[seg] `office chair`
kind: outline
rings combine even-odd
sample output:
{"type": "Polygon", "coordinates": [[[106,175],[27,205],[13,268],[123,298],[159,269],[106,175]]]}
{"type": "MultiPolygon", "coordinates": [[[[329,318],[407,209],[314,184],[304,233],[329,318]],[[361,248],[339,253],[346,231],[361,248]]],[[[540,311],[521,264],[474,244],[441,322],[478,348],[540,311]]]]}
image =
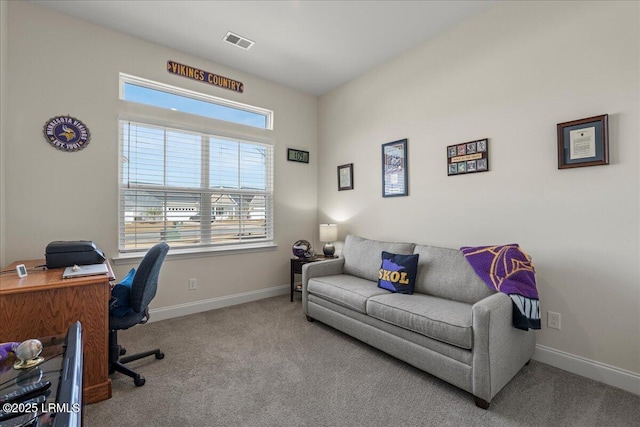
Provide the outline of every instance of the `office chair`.
{"type": "Polygon", "coordinates": [[[148,305],[156,294],[158,279],[161,267],[169,249],[168,245],[163,242],[152,247],[144,256],[135,274],[131,288],[130,299],[132,311],[123,317],[116,317],[110,316],[109,322],[110,326],[109,339],[109,375],[117,371],[133,378],[135,386],[144,386],[145,378],[138,373],[127,367],[123,364],[153,355],[158,359],[164,358],[164,354],[158,349],[124,357],[119,356],[126,354],[126,349],[118,345],[117,331],[129,328],[138,324],[145,324],[149,318],[148,305]]]}

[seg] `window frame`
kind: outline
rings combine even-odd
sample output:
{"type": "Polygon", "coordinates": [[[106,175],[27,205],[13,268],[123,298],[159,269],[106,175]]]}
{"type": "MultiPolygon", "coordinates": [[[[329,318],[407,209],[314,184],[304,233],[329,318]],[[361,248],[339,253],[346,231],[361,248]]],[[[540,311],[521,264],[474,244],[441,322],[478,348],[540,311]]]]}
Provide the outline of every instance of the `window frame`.
{"type": "MultiPolygon", "coordinates": [[[[126,185],[122,179],[123,169],[123,139],[121,122],[127,121],[152,126],[205,134],[214,138],[232,139],[240,143],[254,143],[270,147],[270,159],[267,163],[267,191],[251,192],[240,188],[232,192],[255,194],[267,194],[268,202],[265,215],[267,229],[265,238],[258,240],[236,241],[225,243],[211,243],[186,247],[175,246],[171,249],[169,255],[188,258],[216,254],[271,250],[276,248],[275,237],[274,187],[275,145],[271,133],[273,122],[273,111],[203,94],[128,75],[120,74],[120,111],[117,118],[118,136],[118,208],[117,212],[118,232],[117,246],[119,255],[114,258],[114,262],[142,257],[147,249],[126,249],[121,236],[125,223],[123,200],[126,185]],[[181,112],[122,99],[124,83],[132,83],[167,92],[169,88],[174,94],[217,103],[265,115],[268,128],[261,128],[188,113],[181,112]]],[[[175,187],[163,186],[156,189],[171,193],[175,187]]],[[[199,192],[199,188],[192,191],[199,192]]]]}

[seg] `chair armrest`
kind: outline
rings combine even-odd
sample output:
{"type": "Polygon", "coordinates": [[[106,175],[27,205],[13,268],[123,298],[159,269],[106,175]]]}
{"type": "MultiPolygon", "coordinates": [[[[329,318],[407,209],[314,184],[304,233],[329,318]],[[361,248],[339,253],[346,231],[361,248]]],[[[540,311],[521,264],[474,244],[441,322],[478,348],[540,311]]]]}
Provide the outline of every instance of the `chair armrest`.
{"type": "Polygon", "coordinates": [[[308,314],[307,307],[308,294],[307,285],[310,278],[334,275],[343,274],[344,258],[340,257],[340,258],[303,264],[302,269],[302,301],[303,311],[306,316],[308,314]]]}
{"type": "Polygon", "coordinates": [[[474,396],[478,397],[488,402],[501,390],[532,356],[535,348],[535,335],[533,331],[524,331],[513,327],[512,323],[513,307],[511,299],[508,295],[498,292],[478,302],[472,306],[473,342],[472,375],[472,387],[474,396]]]}

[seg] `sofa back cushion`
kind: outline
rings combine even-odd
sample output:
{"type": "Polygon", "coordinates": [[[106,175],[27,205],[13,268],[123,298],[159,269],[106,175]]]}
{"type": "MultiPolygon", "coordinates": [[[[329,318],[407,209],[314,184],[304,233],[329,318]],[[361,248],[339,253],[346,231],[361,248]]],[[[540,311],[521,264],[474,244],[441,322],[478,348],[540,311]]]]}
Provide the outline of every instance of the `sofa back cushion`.
{"type": "Polygon", "coordinates": [[[377,283],[378,279],[378,274],[381,264],[383,251],[399,254],[409,255],[413,253],[415,245],[411,243],[401,243],[385,242],[367,239],[352,235],[347,235],[342,253],[345,260],[343,272],[348,274],[369,280],[377,283]]]}
{"type": "Polygon", "coordinates": [[[474,271],[460,250],[424,245],[415,245],[414,253],[419,254],[418,274],[415,288],[415,292],[427,294],[467,303],[472,304],[494,293],[474,271]]]}

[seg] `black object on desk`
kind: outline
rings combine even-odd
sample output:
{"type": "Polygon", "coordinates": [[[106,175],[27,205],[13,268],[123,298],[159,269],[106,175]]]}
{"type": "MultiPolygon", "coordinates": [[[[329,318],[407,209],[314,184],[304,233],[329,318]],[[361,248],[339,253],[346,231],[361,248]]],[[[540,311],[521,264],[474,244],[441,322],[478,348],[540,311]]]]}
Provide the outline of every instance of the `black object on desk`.
{"type": "Polygon", "coordinates": [[[55,414],[52,427],[82,426],[82,400],[83,386],[82,382],[83,370],[83,358],[82,331],[80,322],[75,322],[69,329],[66,338],[66,347],[57,391],[56,404],[61,405],[65,410],[55,414]]]}
{"type": "Polygon", "coordinates": [[[0,404],[25,401],[25,399],[42,394],[51,386],[51,382],[47,381],[41,382],[39,381],[34,384],[30,384],[22,387],[10,393],[0,396],[0,404]]]}
{"type": "Polygon", "coordinates": [[[12,367],[16,360],[12,357],[0,362],[0,395],[10,397],[24,393],[21,398],[10,403],[11,407],[3,405],[3,409],[10,409],[10,417],[2,421],[2,427],[16,426],[63,427],[82,425],[82,377],[83,371],[82,360],[82,330],[80,322],[76,322],[69,327],[65,337],[59,336],[42,338],[44,349],[42,355],[45,359],[43,363],[29,369],[17,370],[12,367]],[[34,409],[25,413],[27,409],[34,409]]]}
{"type": "Polygon", "coordinates": [[[96,246],[94,242],[88,241],[55,241],[49,243],[45,250],[46,265],[48,269],[72,266],[75,265],[86,265],[103,263],[106,259],[103,252],[96,246]]]}

